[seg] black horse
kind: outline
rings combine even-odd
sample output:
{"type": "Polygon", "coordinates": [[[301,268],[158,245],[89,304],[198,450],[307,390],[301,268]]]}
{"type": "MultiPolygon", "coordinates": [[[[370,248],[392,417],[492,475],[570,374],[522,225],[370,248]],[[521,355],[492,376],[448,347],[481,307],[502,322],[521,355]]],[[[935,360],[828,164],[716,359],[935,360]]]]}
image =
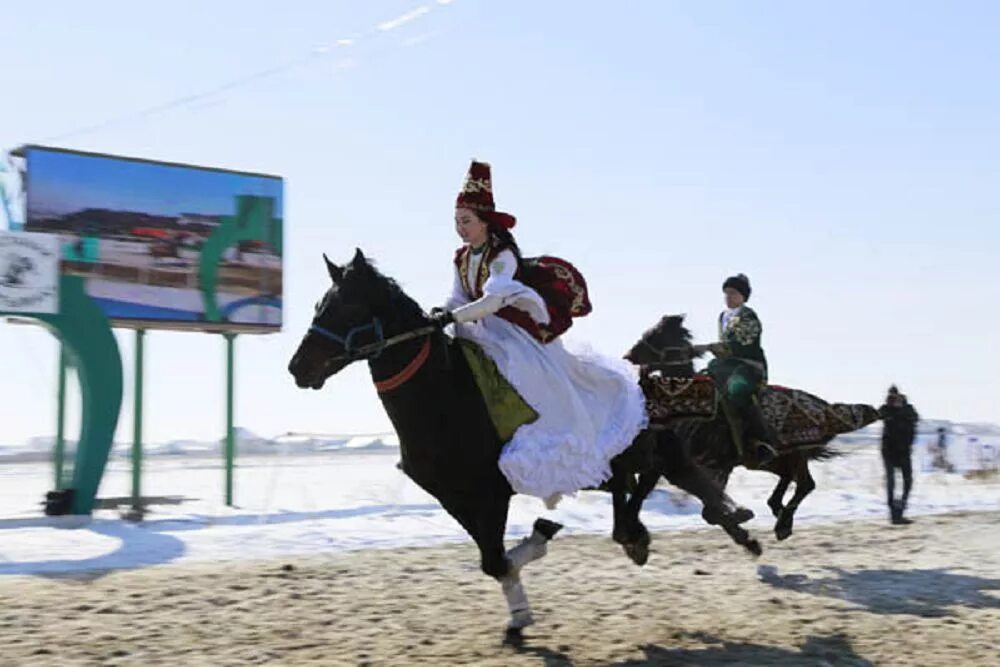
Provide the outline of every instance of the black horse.
{"type": "MultiPolygon", "coordinates": [[[[760,468],[778,476],[779,480],[767,502],[777,520],[774,529],[777,540],[784,540],[792,534],[794,515],[801,502],[817,487],[809,469],[809,461],[831,459],[839,454],[828,446],[836,434],[832,434],[805,445],[779,449],[779,456],[760,468]],[[795,492],[787,505],[782,502],[791,482],[795,482],[795,492]]],[[[663,369],[664,374],[674,377],[689,378],[695,375],[692,359],[697,357],[691,342],[691,334],[683,324],[683,316],[671,315],[664,317],[640,339],[626,355],[626,359],[637,365],[663,369]]],[[[712,420],[689,418],[673,420],[668,424],[675,434],[689,441],[691,452],[697,462],[712,471],[717,482],[725,488],[733,468],[742,464],[733,442],[731,429],[721,409],[712,420]]],[[[869,421],[876,421],[877,414],[872,406],[861,406],[869,421]]]]}
{"type": "MultiPolygon", "coordinates": [[[[544,519],[537,520],[532,535],[507,552],[503,542],[512,488],[497,466],[502,444],[464,356],[395,282],[379,273],[358,249],[351,263],[342,267],[325,260],[333,283],[317,305],[313,322],[288,366],[299,387],[318,389],[332,376],[354,361],[366,360],[384,407],[400,439],[401,470],[440,502],[444,509],[457,520],[479,547],[482,571],[500,581],[512,616],[508,629],[515,632],[532,622],[530,609],[519,578],[520,568],[545,554],[546,544],[562,526],[544,519]]],[[[752,553],[760,553],[760,547],[739,524],[753,517],[752,512],[735,506],[721,488],[693,461],[672,433],[643,432],[626,451],[612,461],[613,476],[602,488],[613,493],[615,520],[613,537],[637,564],[643,564],[648,556],[649,535],[637,516],[648,490],[636,487],[637,474],[651,489],[660,475],[703,500],[707,520],[720,525],[752,553]]]]}

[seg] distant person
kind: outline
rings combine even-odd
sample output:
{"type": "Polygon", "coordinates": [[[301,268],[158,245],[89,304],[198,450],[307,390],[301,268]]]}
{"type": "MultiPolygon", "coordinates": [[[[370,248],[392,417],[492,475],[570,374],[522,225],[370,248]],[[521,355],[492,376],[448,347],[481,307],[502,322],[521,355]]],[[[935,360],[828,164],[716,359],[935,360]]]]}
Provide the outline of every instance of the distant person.
{"type": "Polygon", "coordinates": [[[953,465],[948,461],[947,452],[947,431],[945,427],[939,427],[937,431],[937,440],[934,454],[933,467],[937,469],[941,469],[950,472],[954,471],[953,465]]]}
{"type": "Polygon", "coordinates": [[[885,403],[879,410],[880,416],[883,420],[882,453],[886,474],[887,497],[891,521],[894,525],[905,525],[913,522],[903,516],[912,487],[912,445],[915,438],[919,415],[894,384],[889,388],[885,403]],[[894,496],[895,486],[895,471],[899,467],[903,478],[903,496],[897,501],[894,496]]]}

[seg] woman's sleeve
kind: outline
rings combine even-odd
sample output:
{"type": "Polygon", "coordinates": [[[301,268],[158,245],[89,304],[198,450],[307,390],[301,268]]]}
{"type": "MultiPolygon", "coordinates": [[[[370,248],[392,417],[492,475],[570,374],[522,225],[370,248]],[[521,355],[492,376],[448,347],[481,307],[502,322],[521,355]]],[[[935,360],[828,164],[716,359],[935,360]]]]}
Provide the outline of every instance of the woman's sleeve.
{"type": "Polygon", "coordinates": [[[451,294],[446,300],[444,306],[444,310],[453,311],[457,308],[466,304],[470,301],[465,292],[460,276],[458,267],[456,265],[453,275],[453,288],[451,294]]]}

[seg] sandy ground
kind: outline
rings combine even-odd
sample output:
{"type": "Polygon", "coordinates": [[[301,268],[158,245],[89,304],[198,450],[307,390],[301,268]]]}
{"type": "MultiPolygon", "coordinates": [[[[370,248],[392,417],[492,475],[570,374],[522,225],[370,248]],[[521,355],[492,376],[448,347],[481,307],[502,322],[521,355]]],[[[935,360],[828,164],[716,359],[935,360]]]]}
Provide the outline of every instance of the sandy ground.
{"type": "Polygon", "coordinates": [[[975,665],[1000,664],[1000,516],[1000,512],[925,516],[906,528],[870,521],[800,527],[788,542],[766,541],[764,557],[752,561],[715,529],[655,534],[653,557],[644,569],[635,568],[606,537],[556,537],[546,559],[529,565],[523,575],[537,620],[518,647],[502,641],[506,612],[498,585],[478,572],[476,553],[470,545],[363,552],[277,561],[154,567],[136,571],[99,572],[71,578],[10,577],[0,580],[0,664],[5,665],[341,665],[461,665],[975,665]]]}

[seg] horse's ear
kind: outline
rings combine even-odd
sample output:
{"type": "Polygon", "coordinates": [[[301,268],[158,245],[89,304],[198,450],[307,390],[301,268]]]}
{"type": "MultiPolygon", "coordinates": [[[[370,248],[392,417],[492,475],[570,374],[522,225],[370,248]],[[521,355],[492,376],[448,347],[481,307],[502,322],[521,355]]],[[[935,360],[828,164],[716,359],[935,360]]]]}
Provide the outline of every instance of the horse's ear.
{"type": "Polygon", "coordinates": [[[324,252],[323,257],[326,264],[329,275],[334,283],[339,283],[343,276],[343,270],[338,266],[329,260],[329,259],[324,252]]]}
{"type": "Polygon", "coordinates": [[[367,271],[370,267],[368,261],[360,248],[356,248],[356,252],[352,260],[352,267],[354,271],[361,272],[367,271]]]}

